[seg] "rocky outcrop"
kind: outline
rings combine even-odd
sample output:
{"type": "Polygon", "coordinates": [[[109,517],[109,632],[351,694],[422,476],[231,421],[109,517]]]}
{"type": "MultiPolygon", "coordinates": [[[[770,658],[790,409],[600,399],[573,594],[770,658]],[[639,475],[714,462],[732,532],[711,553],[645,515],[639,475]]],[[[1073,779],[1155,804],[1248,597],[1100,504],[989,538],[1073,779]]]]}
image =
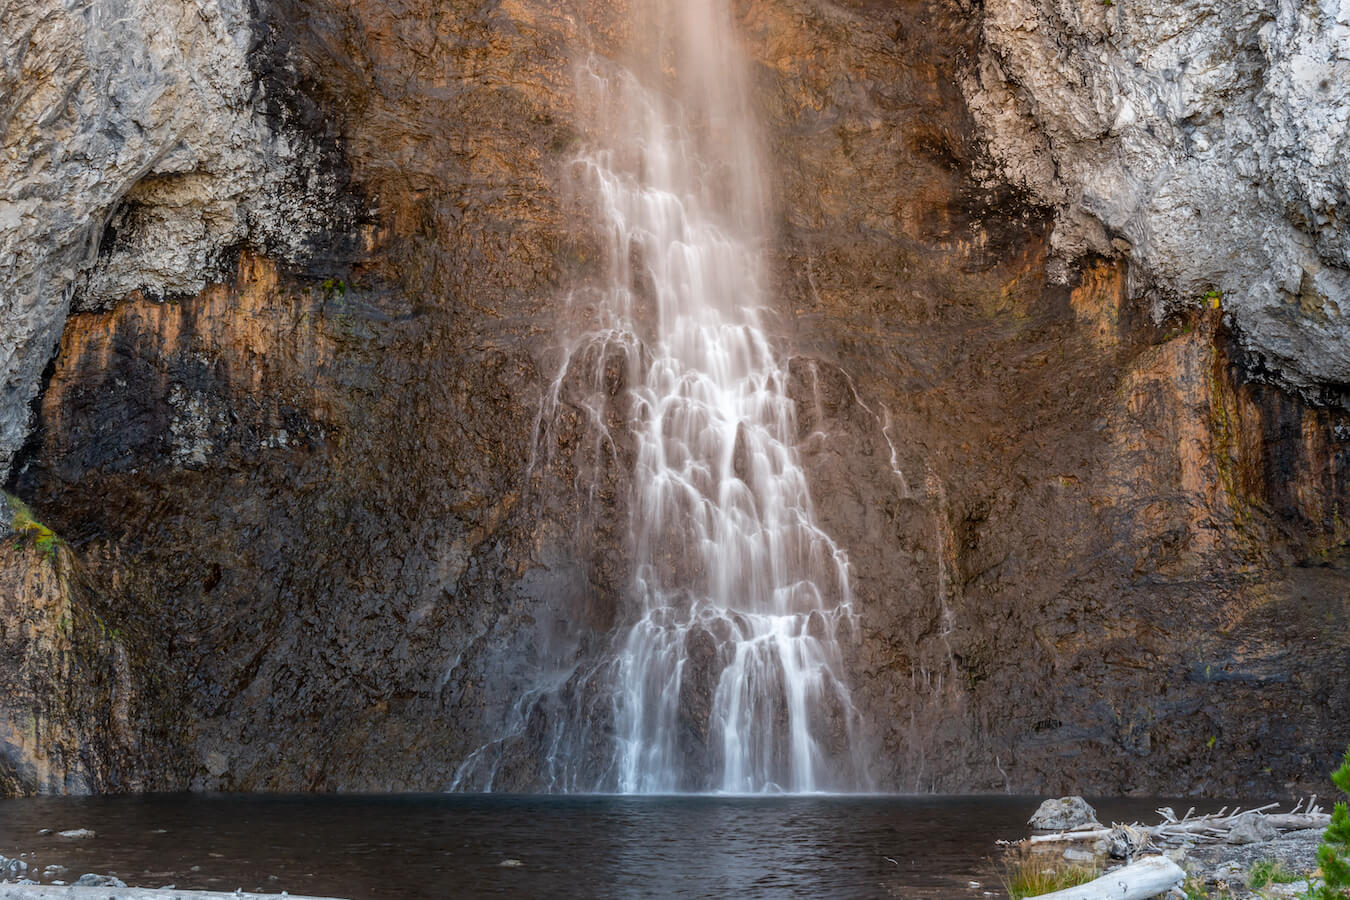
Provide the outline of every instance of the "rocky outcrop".
{"type": "Polygon", "coordinates": [[[266,247],[281,260],[297,264],[313,254],[316,234],[328,237],[344,218],[339,177],[320,143],[299,128],[282,83],[261,76],[254,57],[269,51],[259,44],[251,4],[238,0],[120,0],[70,3],[14,1],[0,6],[5,23],[0,56],[0,260],[5,279],[0,316],[0,474],[5,473],[28,432],[30,408],[71,306],[98,308],[137,290],[159,298],[196,293],[228,269],[231,250],[243,244],[266,247]]]}
{"type": "Polygon", "coordinates": [[[1274,0],[1249,4],[1094,0],[994,0],[983,5],[983,40],[976,67],[962,84],[989,145],[992,178],[1010,181],[1056,210],[1055,251],[1065,259],[1122,252],[1132,261],[1132,293],[1153,298],[1155,315],[1204,303],[1224,306],[1244,350],[1261,361],[1261,375],[1324,402],[1343,403],[1350,376],[1350,236],[1346,215],[1350,181],[1350,12],[1342,0],[1299,3],[1274,0]]]}
{"type": "MultiPolygon", "coordinates": [[[[479,5],[273,0],[237,30],[207,27],[228,3],[171,30],[128,23],[181,67],[247,33],[240,65],[166,85],[258,85],[184,122],[146,106],[147,124],[108,142],[168,163],[138,142],[163,121],[199,162],[103,187],[83,226],[59,210],[33,219],[14,284],[41,300],[14,322],[23,348],[62,336],[42,387],[46,351],[13,353],[14,398],[40,391],[34,430],[10,484],[65,541],[87,605],[114,631],[92,671],[127,673],[129,743],[66,756],[38,781],[66,789],[409,789],[550,787],[549,722],[580,709],[602,729],[613,704],[588,672],[628,610],[626,423],[601,454],[583,400],[590,389],[622,394],[621,368],[595,363],[602,385],[551,384],[561,361],[555,333],[570,290],[596,274],[595,217],[567,174],[586,127],[573,114],[575,56],[622,45],[620,3],[524,0],[479,5]],[[318,170],[285,161],[291,129],[308,136],[318,170]],[[244,139],[193,139],[228,111],[244,139]],[[294,219],[287,204],[313,187],[323,204],[294,219]]],[[[778,204],[769,274],[800,427],[799,446],[822,526],[849,554],[860,627],[846,661],[883,789],[1181,792],[1317,787],[1350,724],[1344,598],[1349,596],[1350,417],[1267,383],[1281,358],[1258,359],[1237,289],[1222,281],[1222,306],[1156,317],[1133,286],[1165,283],[1137,235],[1128,261],[1093,230],[1061,169],[1043,188],[989,181],[986,106],[995,23],[946,4],[749,0],[737,3],[778,204]]],[[[66,683],[83,710],[115,709],[102,682],[46,664],[20,691],[28,709],[66,683]]],[[[60,597],[26,575],[15,586],[15,621],[42,608],[41,659],[60,658],[60,597]]],[[[1334,327],[1312,324],[1284,382],[1333,385],[1334,327]]],[[[115,729],[64,708],[42,714],[77,747],[115,729]]],[[[681,701],[696,719],[710,688],[700,679],[681,701]]],[[[46,737],[16,742],[15,758],[38,760],[46,737]]],[[[3,573],[32,572],[40,560],[5,557],[3,573]]],[[[44,130],[9,130],[4,140],[34,142],[44,130]]],[[[109,179],[121,170],[99,162],[83,178],[109,179]]],[[[11,436],[20,435],[20,406],[7,405],[11,436]]],[[[1178,276],[1179,297],[1202,287],[1178,276]]]]}
{"type": "Polygon", "coordinates": [[[79,794],[116,790],[142,790],[153,784],[142,776],[148,770],[172,771],[173,763],[162,751],[175,745],[162,726],[172,723],[176,706],[161,677],[148,688],[145,676],[162,672],[140,655],[141,616],[124,616],[92,589],[72,549],[17,500],[0,494],[0,658],[0,795],[79,794]]]}

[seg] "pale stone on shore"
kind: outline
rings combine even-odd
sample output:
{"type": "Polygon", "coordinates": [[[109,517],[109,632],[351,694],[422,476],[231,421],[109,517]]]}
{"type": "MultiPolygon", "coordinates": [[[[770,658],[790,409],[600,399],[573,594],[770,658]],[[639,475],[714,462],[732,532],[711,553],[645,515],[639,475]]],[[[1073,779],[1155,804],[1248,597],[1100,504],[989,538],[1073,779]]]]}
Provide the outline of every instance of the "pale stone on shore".
{"type": "Polygon", "coordinates": [[[1261,816],[1256,814],[1249,814],[1240,817],[1227,836],[1228,844],[1243,845],[1268,841],[1276,839],[1279,835],[1278,830],[1261,816]]]}
{"type": "MultiPolygon", "coordinates": [[[[0,900],[264,900],[268,898],[275,900],[283,895],[234,892],[195,891],[171,889],[155,889],[115,887],[94,887],[0,884],[0,900]]],[[[289,900],[339,900],[335,898],[304,897],[297,895],[287,895],[289,900]]]]}
{"type": "Polygon", "coordinates": [[[1027,823],[1034,828],[1053,831],[1065,830],[1096,822],[1096,811],[1080,796],[1070,796],[1057,799],[1049,799],[1043,802],[1027,823]]]}

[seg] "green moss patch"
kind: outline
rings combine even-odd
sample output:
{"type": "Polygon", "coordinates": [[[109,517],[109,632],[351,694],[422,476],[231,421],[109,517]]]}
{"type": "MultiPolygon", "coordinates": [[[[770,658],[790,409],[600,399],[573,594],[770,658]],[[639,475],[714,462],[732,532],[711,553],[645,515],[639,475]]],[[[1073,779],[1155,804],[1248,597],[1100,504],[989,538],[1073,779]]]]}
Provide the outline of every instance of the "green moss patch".
{"type": "Polygon", "coordinates": [[[50,559],[54,559],[62,542],[57,534],[34,517],[30,508],[20,499],[7,493],[3,493],[4,504],[8,512],[10,529],[17,535],[20,546],[31,545],[50,559]]]}

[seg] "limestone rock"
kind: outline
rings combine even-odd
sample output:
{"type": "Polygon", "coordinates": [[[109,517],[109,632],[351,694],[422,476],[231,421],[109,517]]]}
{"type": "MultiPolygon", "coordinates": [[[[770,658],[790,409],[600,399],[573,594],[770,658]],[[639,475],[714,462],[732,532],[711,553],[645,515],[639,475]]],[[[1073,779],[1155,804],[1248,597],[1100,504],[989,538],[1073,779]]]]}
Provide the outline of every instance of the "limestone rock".
{"type": "Polygon", "coordinates": [[[1123,859],[1128,860],[1134,858],[1135,854],[1150,844],[1150,837],[1145,830],[1128,825],[1118,824],[1113,827],[1110,835],[1107,840],[1107,855],[1114,859],[1123,859]]]}
{"type": "Polygon", "coordinates": [[[963,89],[987,137],[994,165],[987,176],[1011,179],[1057,210],[1056,247],[1067,258],[1126,249],[1135,271],[1134,291],[1153,297],[1156,315],[1178,306],[1218,301],[1269,375],[1314,397],[1334,399],[1350,380],[1350,230],[1345,199],[1350,185],[1350,23],[1342,0],[1295,4],[1274,0],[1235,4],[1202,0],[1074,3],[1058,0],[993,0],[983,6],[985,46],[963,89]]]}
{"type": "Polygon", "coordinates": [[[78,887],[106,887],[123,888],[128,886],[124,882],[114,876],[102,874],[89,873],[81,876],[76,880],[75,885],[78,887]]]}
{"type": "Polygon", "coordinates": [[[1081,796],[1071,796],[1057,799],[1049,799],[1044,801],[1029,820],[1028,824],[1037,829],[1053,831],[1060,831],[1096,822],[1096,812],[1081,796]]]}
{"type": "Polygon", "coordinates": [[[247,0],[34,0],[3,5],[5,27],[0,38],[0,142],[0,379],[0,479],[27,433],[29,408],[73,302],[95,308],[136,289],[157,297],[197,292],[219,273],[231,247],[248,242],[271,247],[281,258],[298,261],[308,253],[306,242],[334,207],[335,181],[302,136],[277,132],[265,113],[266,87],[250,66],[254,45],[254,18],[247,0]]]}
{"type": "Polygon", "coordinates": [[[1242,845],[1263,842],[1273,840],[1279,836],[1279,832],[1259,814],[1250,813],[1240,817],[1227,836],[1227,842],[1236,845],[1242,845]]]}

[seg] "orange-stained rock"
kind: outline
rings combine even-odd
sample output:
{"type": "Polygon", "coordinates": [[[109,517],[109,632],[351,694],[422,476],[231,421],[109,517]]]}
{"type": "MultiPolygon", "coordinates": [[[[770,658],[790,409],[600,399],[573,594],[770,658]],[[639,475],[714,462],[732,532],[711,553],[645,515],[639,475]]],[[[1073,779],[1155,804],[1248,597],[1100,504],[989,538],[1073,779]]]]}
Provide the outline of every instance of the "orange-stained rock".
{"type": "MultiPolygon", "coordinates": [[[[514,702],[547,676],[568,682],[565,698],[604,718],[609,703],[600,681],[566,677],[593,664],[626,607],[629,444],[620,418],[605,451],[566,382],[557,418],[542,421],[540,406],[560,363],[556,332],[569,289],[591,276],[600,256],[588,203],[569,187],[568,163],[583,134],[573,115],[572,61],[583,52],[624,53],[622,2],[518,0],[499,4],[286,0],[267,22],[259,66],[295,62],[296,96],[332,128],[366,222],[301,272],[244,251],[226,283],[163,303],[139,296],[69,321],[15,487],[82,557],[93,595],[137,629],[127,669],[131,685],[164,684],[159,721],[129,711],[124,731],[139,742],[118,779],[91,776],[90,788],[446,789],[469,753],[502,735],[499,790],[548,786],[541,734],[552,707],[521,715],[514,702]]],[[[1128,296],[1124,263],[1099,261],[1062,273],[1049,261],[1050,219],[1013,191],[977,187],[980,147],[954,77],[975,57],[979,22],[944,4],[741,0],[735,6],[753,72],[777,206],[772,260],[777,335],[790,366],[804,460],[822,526],[849,551],[862,628],[848,662],[884,789],[1249,793],[1318,783],[1349,728],[1350,416],[1291,399],[1245,368],[1218,311],[1156,325],[1128,296]]]]}

